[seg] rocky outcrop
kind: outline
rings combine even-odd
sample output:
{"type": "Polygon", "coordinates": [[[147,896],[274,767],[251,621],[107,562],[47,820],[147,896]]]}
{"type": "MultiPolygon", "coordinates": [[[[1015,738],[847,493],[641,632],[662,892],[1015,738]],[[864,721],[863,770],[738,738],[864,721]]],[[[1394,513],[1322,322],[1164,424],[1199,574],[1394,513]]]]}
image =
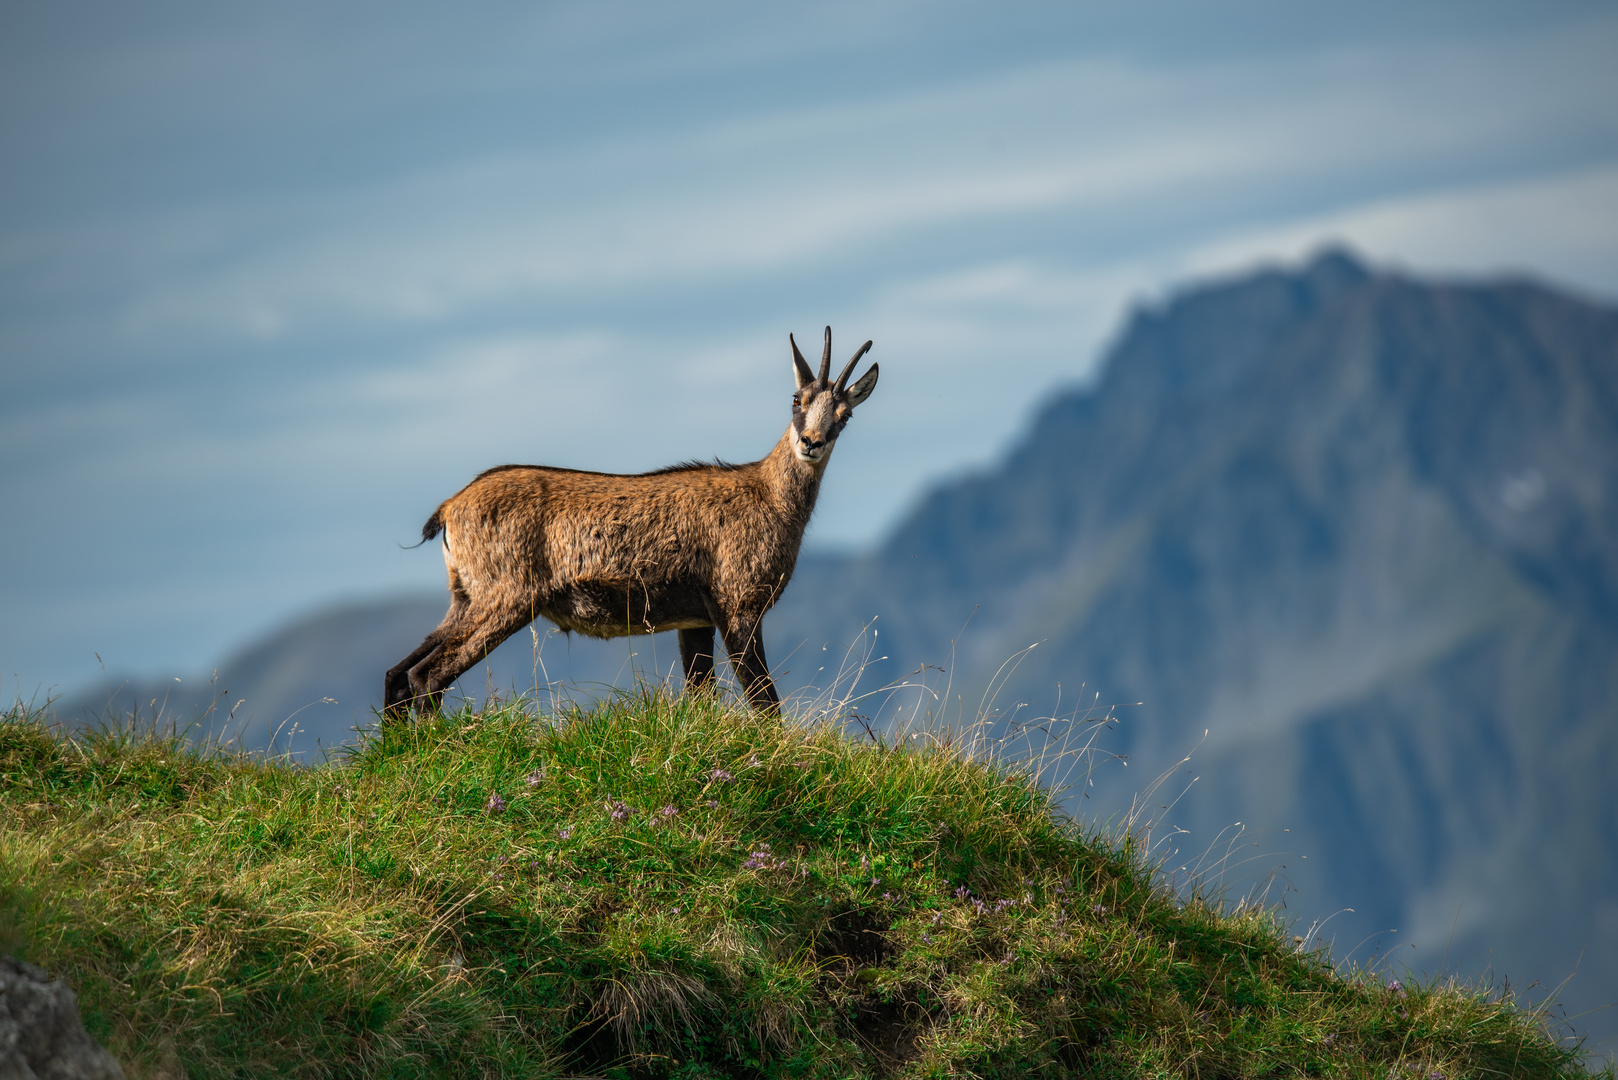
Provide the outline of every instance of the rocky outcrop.
{"type": "Polygon", "coordinates": [[[45,970],[0,954],[0,1080],[124,1080],[124,1074],[117,1061],[86,1032],[81,1020],[74,992],[63,980],[52,980],[45,970]]]}

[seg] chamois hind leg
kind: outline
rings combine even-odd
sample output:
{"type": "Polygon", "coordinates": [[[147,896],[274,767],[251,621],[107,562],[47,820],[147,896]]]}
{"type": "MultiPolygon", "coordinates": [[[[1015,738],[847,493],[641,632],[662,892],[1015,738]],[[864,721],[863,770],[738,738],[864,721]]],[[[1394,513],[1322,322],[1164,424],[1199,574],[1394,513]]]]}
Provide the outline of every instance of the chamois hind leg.
{"type": "Polygon", "coordinates": [[[422,643],[406,657],[385,674],[383,721],[403,720],[411,698],[409,680],[409,670],[438,648],[443,637],[444,630],[442,625],[426,637],[422,643]]]}
{"type": "Polygon", "coordinates": [[[445,631],[441,645],[410,669],[409,680],[413,696],[436,709],[440,708],[444,691],[468,670],[483,660],[501,643],[533,620],[533,614],[527,610],[496,609],[480,611],[474,606],[445,631]]]}
{"type": "Polygon", "coordinates": [[[736,677],[744,689],[750,705],[756,712],[779,713],[779,698],[769,671],[762,644],[762,617],[750,618],[728,618],[723,629],[724,640],[736,677]]]}
{"type": "Polygon", "coordinates": [[[411,691],[409,672],[439,648],[449,630],[464,616],[469,606],[469,597],[461,586],[456,572],[451,567],[449,577],[451,600],[450,606],[440,623],[415,650],[386,673],[384,689],[384,720],[403,719],[414,697],[411,691]]]}
{"type": "Polygon", "coordinates": [[[715,631],[713,627],[678,630],[684,674],[685,691],[689,696],[710,689],[713,683],[715,631]]]}

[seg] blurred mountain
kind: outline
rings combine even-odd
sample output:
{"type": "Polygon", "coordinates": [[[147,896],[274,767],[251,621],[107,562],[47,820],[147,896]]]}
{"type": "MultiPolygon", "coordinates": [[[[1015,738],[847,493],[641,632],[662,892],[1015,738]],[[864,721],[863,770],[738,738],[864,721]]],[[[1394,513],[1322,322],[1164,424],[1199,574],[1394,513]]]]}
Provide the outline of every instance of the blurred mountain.
{"type": "MultiPolygon", "coordinates": [[[[211,676],[161,680],[112,678],[53,703],[59,720],[81,723],[138,716],[235,739],[238,745],[306,756],[352,740],[356,729],[374,724],[385,671],[408,653],[442,618],[448,603],[445,594],[426,594],[347,603],[305,617],[226,658],[211,676]]],[[[635,678],[654,679],[654,647],[646,640],[607,642],[571,637],[536,624],[533,634],[519,634],[458,683],[460,694],[480,700],[490,695],[565,693],[584,698],[609,687],[631,685],[635,678]]],[[[670,664],[678,662],[678,644],[657,637],[670,664]]]]}
{"type": "MultiPolygon", "coordinates": [[[[1295,271],[1271,270],[1196,287],[1131,316],[1095,385],[1053,397],[1002,463],[934,489],[878,549],[851,556],[808,555],[767,625],[769,653],[784,690],[822,687],[870,624],[881,634],[859,686],[899,681],[919,670],[971,716],[1008,659],[1037,642],[996,689],[990,711],[1004,717],[1071,713],[1079,703],[1130,703],[1102,745],[1129,758],[1128,768],[1097,768],[1080,813],[1104,820],[1192,750],[1192,769],[1166,784],[1164,825],[1183,829],[1174,864],[1220,864],[1233,897],[1275,872],[1271,900],[1284,900],[1303,928],[1320,919],[1342,954],[1430,973],[1455,971],[1555,989],[1573,1014],[1618,1001],[1618,587],[1618,311],[1529,282],[1437,283],[1372,270],[1334,251],[1295,271]]],[[[425,597],[350,606],[317,615],[224,662],[214,689],[180,684],[105,687],[58,705],[62,714],[167,701],[169,715],[195,715],[216,695],[224,712],[239,700],[244,742],[263,747],[296,709],[302,739],[339,743],[372,718],[383,672],[438,622],[444,599],[425,597]]],[[[679,662],[671,634],[631,643],[561,639],[541,631],[511,640],[461,683],[466,693],[658,678],[679,662]]],[[[1617,1007],[1574,1021],[1600,1041],[1618,1038],[1617,1007]]]]}
{"type": "MultiPolygon", "coordinates": [[[[1341,953],[1380,954],[1418,971],[1483,971],[1552,989],[1577,970],[1562,997],[1577,1011],[1618,1001],[1618,536],[1618,311],[1525,282],[1437,283],[1371,271],[1343,253],[1328,253],[1297,273],[1271,271],[1197,288],[1131,318],[1095,388],[1052,399],[1001,465],[934,490],[881,548],[853,559],[807,561],[773,618],[776,637],[837,642],[874,617],[886,659],[867,674],[876,683],[952,658],[951,684],[971,711],[1004,661],[1036,641],[994,700],[1029,717],[1067,709],[1082,693],[1131,704],[1109,748],[1131,756],[1129,769],[1098,770],[1088,812],[1109,812],[1192,749],[1195,782],[1164,820],[1190,831],[1177,839],[1182,860],[1222,855],[1238,821],[1244,832],[1225,882],[1238,893],[1277,864],[1304,925],[1323,918],[1341,953]]],[[[1618,1008],[1577,1021],[1607,1040],[1618,1034],[1618,1008]]]]}

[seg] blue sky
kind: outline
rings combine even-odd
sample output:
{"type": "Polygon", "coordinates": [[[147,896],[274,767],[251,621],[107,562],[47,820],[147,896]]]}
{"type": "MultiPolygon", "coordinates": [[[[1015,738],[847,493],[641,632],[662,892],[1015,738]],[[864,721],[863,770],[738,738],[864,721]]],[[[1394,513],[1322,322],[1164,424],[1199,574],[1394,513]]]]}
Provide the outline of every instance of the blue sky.
{"type": "Polygon", "coordinates": [[[436,554],[401,551],[434,506],[483,467],[515,460],[630,472],[695,457],[752,460],[772,446],[787,422],[789,329],[812,341],[829,321],[841,355],[873,337],[883,382],[840,446],[808,543],[841,548],[874,542],[927,485],[994,458],[1045,395],[1085,379],[1128,310],[1196,277],[1298,258],[1327,240],[1346,241],[1385,266],[1472,276],[1524,271],[1608,299],[1618,287],[1618,4],[1198,3],[977,5],[867,2],[810,6],[748,4],[8,4],[0,12],[0,545],[0,691],[71,688],[101,671],[192,674],[288,616],[337,598],[442,587],[436,554]]]}

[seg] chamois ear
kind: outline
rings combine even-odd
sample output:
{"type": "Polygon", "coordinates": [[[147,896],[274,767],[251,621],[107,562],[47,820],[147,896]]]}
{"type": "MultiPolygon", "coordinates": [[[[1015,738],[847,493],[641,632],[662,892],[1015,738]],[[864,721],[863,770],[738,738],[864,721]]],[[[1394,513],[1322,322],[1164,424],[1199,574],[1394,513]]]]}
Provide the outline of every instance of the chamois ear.
{"type": "Polygon", "coordinates": [[[812,372],[795,342],[794,336],[789,333],[789,341],[792,347],[796,388],[801,391],[805,385],[814,380],[812,372]]]}
{"type": "Polygon", "coordinates": [[[847,391],[848,403],[850,408],[856,407],[868,398],[877,384],[880,366],[874,362],[865,374],[858,379],[847,391]]]}

